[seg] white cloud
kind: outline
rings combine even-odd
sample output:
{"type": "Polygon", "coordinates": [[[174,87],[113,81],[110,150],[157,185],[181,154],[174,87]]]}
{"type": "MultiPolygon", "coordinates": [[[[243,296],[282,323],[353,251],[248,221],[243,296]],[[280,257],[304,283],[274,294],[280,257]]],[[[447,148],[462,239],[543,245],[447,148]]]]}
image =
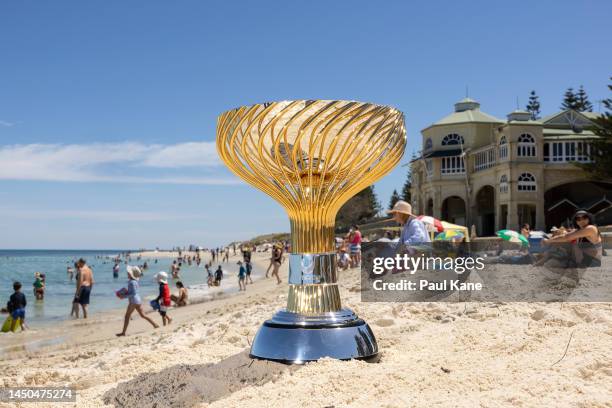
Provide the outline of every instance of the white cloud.
{"type": "Polygon", "coordinates": [[[210,217],[204,214],[182,213],[165,213],[146,211],[124,211],[102,210],[49,210],[21,209],[6,207],[0,207],[0,212],[6,217],[14,219],[42,220],[59,219],[86,219],[106,222],[110,221],[121,222],[150,222],[154,221],[203,220],[210,219],[210,217]]]}
{"type": "Polygon", "coordinates": [[[0,120],[0,126],[7,127],[11,127],[15,125],[15,123],[2,120],[0,120]]]}
{"type": "Polygon", "coordinates": [[[116,143],[72,144],[66,145],[56,144],[0,145],[0,179],[11,180],[27,180],[89,182],[152,183],[187,184],[235,184],[239,181],[232,177],[194,176],[192,170],[197,167],[211,170],[221,164],[217,156],[215,144],[211,142],[194,142],[171,145],[166,145],[125,142],[126,143],[116,143]],[[190,169],[187,176],[141,176],[138,168],[190,169]]]}

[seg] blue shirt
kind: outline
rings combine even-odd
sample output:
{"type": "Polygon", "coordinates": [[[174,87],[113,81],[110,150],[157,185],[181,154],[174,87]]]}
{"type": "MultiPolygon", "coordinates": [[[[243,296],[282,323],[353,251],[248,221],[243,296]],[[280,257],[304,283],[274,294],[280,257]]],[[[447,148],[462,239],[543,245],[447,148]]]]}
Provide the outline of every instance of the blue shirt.
{"type": "Polygon", "coordinates": [[[137,280],[130,279],[128,282],[128,292],[127,294],[129,298],[129,303],[132,304],[137,304],[135,305],[141,304],[141,299],[139,293],[138,294],[139,285],[137,280]]]}
{"type": "Polygon", "coordinates": [[[432,242],[426,228],[423,222],[415,218],[411,217],[407,223],[403,227],[400,237],[400,243],[403,243],[405,245],[412,245],[421,243],[425,243],[432,242]]]}
{"type": "Polygon", "coordinates": [[[238,273],[239,278],[244,278],[246,275],[246,269],[241,264],[239,271],[239,275],[238,273]]]}

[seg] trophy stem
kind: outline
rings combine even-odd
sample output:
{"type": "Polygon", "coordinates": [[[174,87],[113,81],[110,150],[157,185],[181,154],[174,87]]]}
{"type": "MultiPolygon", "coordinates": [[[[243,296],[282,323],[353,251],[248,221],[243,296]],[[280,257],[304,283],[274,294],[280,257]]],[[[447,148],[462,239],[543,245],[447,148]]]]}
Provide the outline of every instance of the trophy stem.
{"type": "Polygon", "coordinates": [[[334,219],[326,219],[322,216],[316,217],[321,214],[303,213],[305,214],[298,214],[294,217],[290,215],[291,233],[291,253],[308,253],[313,254],[335,252],[334,233],[334,219]]]}

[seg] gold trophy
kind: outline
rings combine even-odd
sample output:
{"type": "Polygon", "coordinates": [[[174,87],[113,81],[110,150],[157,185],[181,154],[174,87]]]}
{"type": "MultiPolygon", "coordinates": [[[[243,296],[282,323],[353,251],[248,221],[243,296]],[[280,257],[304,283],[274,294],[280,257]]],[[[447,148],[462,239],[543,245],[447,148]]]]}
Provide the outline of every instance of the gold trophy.
{"type": "Polygon", "coordinates": [[[286,209],[291,224],[291,253],[289,257],[289,289],[287,305],[262,325],[253,341],[250,357],[292,363],[301,363],[327,357],[342,359],[376,359],[378,352],[376,340],[369,326],[349,309],[342,308],[337,279],[334,231],[336,213],[354,195],[390,172],[403,155],[406,141],[403,114],[395,108],[353,101],[297,100],[258,104],[236,108],[219,115],[217,127],[217,151],[227,167],[239,177],[272,197],[286,209]]]}

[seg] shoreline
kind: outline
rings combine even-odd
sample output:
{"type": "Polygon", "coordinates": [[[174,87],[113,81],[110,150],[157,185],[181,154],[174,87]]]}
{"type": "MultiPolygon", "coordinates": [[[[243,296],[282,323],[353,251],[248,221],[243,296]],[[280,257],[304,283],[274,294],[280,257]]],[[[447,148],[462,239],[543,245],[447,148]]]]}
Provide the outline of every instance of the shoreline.
{"type": "MultiPolygon", "coordinates": [[[[36,322],[34,327],[30,324],[27,330],[14,333],[0,333],[0,357],[6,357],[12,353],[19,351],[24,351],[29,354],[41,351],[47,351],[52,348],[68,348],[73,345],[93,343],[114,338],[114,333],[109,332],[109,326],[112,321],[117,331],[120,331],[127,303],[121,302],[120,306],[93,313],[86,319],[75,319],[68,316],[61,319],[36,322]],[[62,334],[75,330],[75,335],[66,336],[62,334]],[[87,330],[92,327],[102,327],[102,330],[87,330]],[[75,337],[80,340],[75,341],[75,337]]],[[[193,309],[207,309],[204,305],[230,302],[232,298],[256,289],[256,285],[265,280],[264,273],[268,265],[267,253],[263,258],[258,252],[252,259],[254,267],[252,277],[254,283],[247,285],[247,292],[241,292],[234,286],[214,288],[215,292],[204,298],[197,298],[193,301],[190,294],[190,300],[187,306],[170,308],[168,313],[174,319],[175,314],[180,315],[179,322],[185,320],[184,315],[193,309]]],[[[132,318],[127,334],[145,333],[148,329],[152,330],[151,326],[140,325],[142,319],[135,314],[132,318]]],[[[143,297],[143,303],[146,315],[153,318],[157,322],[159,315],[149,307],[147,297],[143,297]]],[[[231,255],[228,264],[242,257],[238,251],[235,256],[231,255]]],[[[233,269],[231,275],[227,270],[223,283],[233,278],[233,269]]],[[[174,253],[168,253],[165,257],[172,257],[174,253]]],[[[280,269],[286,268],[286,261],[280,269]]],[[[200,283],[206,285],[206,282],[200,283]]]]}

